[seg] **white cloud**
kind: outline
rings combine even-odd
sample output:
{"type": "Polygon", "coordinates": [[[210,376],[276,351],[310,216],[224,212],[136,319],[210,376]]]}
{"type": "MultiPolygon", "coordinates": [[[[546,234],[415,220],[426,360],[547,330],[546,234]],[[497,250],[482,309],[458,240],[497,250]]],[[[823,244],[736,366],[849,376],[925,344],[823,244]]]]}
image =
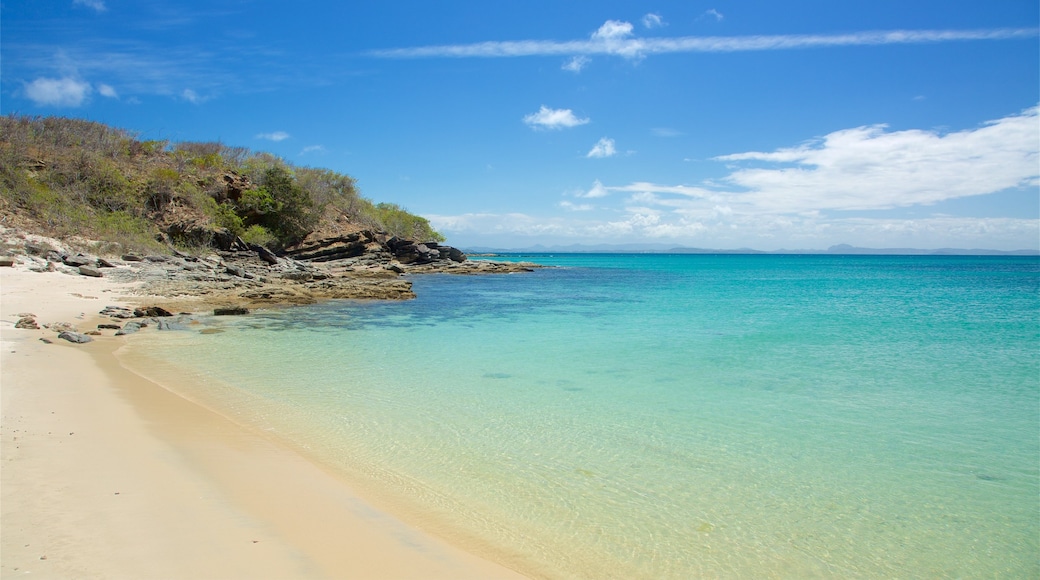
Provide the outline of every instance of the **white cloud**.
{"type": "Polygon", "coordinates": [[[313,145],[304,147],[300,154],[300,155],[304,155],[312,153],[325,153],[326,151],[325,147],[321,145],[313,145]]]}
{"type": "Polygon", "coordinates": [[[279,142],[290,138],[290,136],[287,132],[281,131],[276,131],[269,133],[261,133],[256,135],[255,138],[279,142]]]}
{"type": "Polygon", "coordinates": [[[564,63],[564,64],[561,68],[564,70],[577,73],[581,72],[591,61],[591,58],[583,55],[579,55],[573,57],[564,63]]]}
{"type": "Polygon", "coordinates": [[[594,209],[594,206],[589,204],[575,204],[569,201],[561,201],[558,205],[562,208],[571,211],[590,211],[594,209]]]}
{"type": "Polygon", "coordinates": [[[576,194],[576,197],[585,198],[599,198],[608,196],[610,192],[599,180],[595,180],[593,186],[589,191],[576,194]]]}
{"type": "Polygon", "coordinates": [[[576,117],[571,109],[551,109],[543,105],[538,112],[527,115],[522,119],[524,123],[536,129],[555,129],[570,128],[589,123],[590,119],[576,117]]]}
{"type": "Polygon", "coordinates": [[[615,143],[613,139],[603,137],[598,141],[588,153],[586,157],[589,158],[604,158],[616,155],[615,143]]]}
{"type": "Polygon", "coordinates": [[[567,193],[573,199],[556,202],[551,208],[559,215],[499,214],[472,214],[431,218],[432,225],[442,231],[478,240],[494,239],[502,247],[560,243],[615,243],[648,240],[709,248],[824,249],[839,242],[865,247],[1036,249],[1040,240],[1040,221],[1034,217],[980,217],[943,215],[930,208],[932,204],[960,197],[985,195],[1013,189],[1004,195],[1035,195],[1040,180],[1040,106],[962,131],[945,132],[921,130],[889,131],[882,126],[862,127],[837,131],[803,145],[764,152],[744,152],[714,158],[730,166],[728,176],[698,183],[673,185],[642,181],[611,187],[596,179],[588,191],[567,193]],[[887,208],[902,208],[882,215],[887,208]]]}
{"type": "Polygon", "coordinates": [[[632,35],[633,25],[628,22],[612,20],[608,20],[595,32],[590,37],[595,40],[611,40],[623,38],[632,35]]]}
{"type": "Polygon", "coordinates": [[[668,137],[668,138],[681,136],[683,133],[677,130],[672,128],[662,127],[657,127],[651,129],[652,134],[659,137],[668,137]]]}
{"type": "Polygon", "coordinates": [[[633,27],[628,22],[608,21],[587,40],[557,41],[526,40],[522,41],[493,41],[461,45],[442,45],[369,51],[369,55],[387,58],[471,57],[486,58],[533,56],[615,55],[630,58],[640,58],[653,54],[704,52],[733,52],[782,50],[847,46],[861,46],[932,43],[1032,38],[1038,35],[1037,28],[1008,28],[965,30],[914,30],[870,31],[833,35],[770,35],[727,37],[713,37],[695,36],[679,37],[629,38],[633,27]]]}
{"type": "Polygon", "coordinates": [[[73,4],[78,5],[82,5],[93,9],[99,12],[107,10],[105,3],[101,0],[73,0],[73,4]]]}
{"type": "Polygon", "coordinates": [[[118,94],[114,88],[109,85],[105,84],[99,84],[97,87],[98,93],[103,96],[109,98],[114,98],[119,99],[118,94]]]}
{"type": "Polygon", "coordinates": [[[25,85],[24,89],[25,95],[37,105],[46,106],[73,107],[79,107],[85,102],[91,92],[90,84],[71,77],[67,77],[58,79],[41,77],[25,85]]]}
{"type": "Polygon", "coordinates": [[[717,10],[713,8],[708,10],[703,13],[702,17],[710,18],[714,18],[716,21],[720,21],[724,19],[724,15],[717,11],[717,10]]]}
{"type": "Polygon", "coordinates": [[[653,13],[649,13],[644,15],[642,19],[642,23],[644,27],[649,29],[661,27],[665,25],[663,18],[659,14],[653,13]]]}
{"type": "Polygon", "coordinates": [[[944,134],[935,131],[913,130],[886,132],[883,125],[836,131],[815,142],[771,152],[751,152],[719,156],[717,160],[737,163],[738,167],[723,181],[743,190],[736,196],[759,209],[789,212],[813,210],[870,210],[931,204],[950,199],[987,194],[1040,183],[1040,119],[1035,106],[1022,113],[990,122],[979,128],[944,134]],[[739,167],[744,162],[762,162],[772,167],[739,167]]]}
{"type": "Polygon", "coordinates": [[[199,104],[205,100],[197,94],[194,90],[190,89],[184,89],[181,94],[181,97],[186,100],[193,104],[199,104]]]}

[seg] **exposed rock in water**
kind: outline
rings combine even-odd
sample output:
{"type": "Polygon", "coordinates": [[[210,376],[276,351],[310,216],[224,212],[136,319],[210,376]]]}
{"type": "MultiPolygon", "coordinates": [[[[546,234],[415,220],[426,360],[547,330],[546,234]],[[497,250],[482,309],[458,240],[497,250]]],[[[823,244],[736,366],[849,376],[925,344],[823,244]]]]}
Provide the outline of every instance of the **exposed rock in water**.
{"type": "Polygon", "coordinates": [[[217,316],[240,315],[245,315],[250,313],[249,309],[244,307],[233,306],[231,307],[226,307],[218,308],[214,309],[214,315],[217,316]]]}

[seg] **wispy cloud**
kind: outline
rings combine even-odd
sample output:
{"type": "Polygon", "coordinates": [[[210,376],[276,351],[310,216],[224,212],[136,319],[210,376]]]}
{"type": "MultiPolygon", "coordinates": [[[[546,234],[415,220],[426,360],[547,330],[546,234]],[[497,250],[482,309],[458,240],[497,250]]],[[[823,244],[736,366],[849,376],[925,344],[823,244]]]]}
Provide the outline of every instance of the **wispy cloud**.
{"type": "Polygon", "coordinates": [[[657,28],[667,25],[663,19],[659,14],[653,13],[649,13],[644,15],[641,21],[644,27],[648,29],[657,28]]]}
{"type": "Polygon", "coordinates": [[[40,77],[24,85],[24,94],[37,105],[44,106],[71,107],[79,107],[85,102],[92,90],[89,83],[72,77],[55,78],[40,77]]]}
{"type": "Polygon", "coordinates": [[[576,197],[583,198],[600,198],[608,196],[610,192],[599,180],[595,180],[591,189],[585,192],[575,194],[576,197]]]}
{"type": "Polygon", "coordinates": [[[538,112],[527,115],[523,118],[523,122],[533,128],[540,129],[555,129],[570,128],[589,123],[591,119],[578,117],[569,109],[551,109],[543,105],[538,112]]]}
{"type": "Polygon", "coordinates": [[[564,200],[564,201],[559,202],[558,206],[569,211],[590,211],[594,209],[594,206],[590,204],[576,204],[572,202],[564,200]]]}
{"type": "Polygon", "coordinates": [[[526,40],[516,41],[492,41],[472,44],[427,46],[370,51],[369,55],[386,58],[421,58],[428,57],[485,58],[539,56],[612,55],[639,59],[647,55],[673,53],[762,51],[833,47],[932,43],[1030,38],[1038,35],[1037,28],[1008,28],[965,30],[913,30],[871,31],[832,35],[765,35],[728,37],[720,36],[703,36],[631,38],[633,28],[631,23],[609,20],[587,39],[564,41],[526,40]]]}
{"type": "Polygon", "coordinates": [[[614,140],[609,138],[603,137],[598,141],[588,153],[586,157],[591,158],[602,158],[611,157],[617,154],[614,140]]]}
{"type": "Polygon", "coordinates": [[[290,138],[290,136],[287,132],[281,131],[276,131],[274,132],[257,134],[255,138],[259,139],[268,140],[276,142],[279,142],[290,138]]]}
{"type": "Polygon", "coordinates": [[[302,149],[300,155],[305,155],[315,153],[321,154],[326,152],[325,146],[320,145],[310,145],[312,146],[307,146],[302,149]]]}
{"type": "Polygon", "coordinates": [[[709,19],[713,19],[716,21],[720,21],[724,19],[724,15],[717,11],[717,10],[713,8],[707,10],[702,14],[701,18],[709,19]]]}
{"type": "Polygon", "coordinates": [[[652,134],[659,137],[664,137],[669,138],[681,136],[683,133],[677,129],[665,127],[656,127],[651,129],[652,134]]]}
{"type": "Polygon", "coordinates": [[[952,199],[1001,193],[1035,195],[1040,182],[1040,106],[960,131],[911,130],[891,131],[880,125],[839,130],[800,145],[763,152],[742,152],[713,158],[729,168],[725,177],[687,185],[637,181],[622,185],[606,185],[597,179],[587,191],[570,193],[553,207],[567,212],[556,217],[515,214],[474,214],[430,218],[437,228],[451,235],[497,236],[516,244],[594,242],[645,239],[721,248],[754,247],[762,249],[824,248],[838,242],[870,247],[989,247],[999,249],[1038,248],[1040,221],[1033,217],[968,217],[942,214],[931,206],[952,199]],[[872,212],[900,207],[897,214],[880,215],[872,212]]]}
{"type": "Polygon", "coordinates": [[[932,204],[950,199],[994,193],[1006,189],[1040,184],[1040,121],[1038,107],[991,122],[979,128],[944,134],[935,131],[911,130],[888,132],[884,125],[854,128],[833,132],[816,141],[796,147],[767,152],[750,152],[719,156],[716,160],[738,164],[723,181],[741,190],[739,197],[759,208],[775,211],[838,210],[869,210],[932,204]],[[740,167],[746,163],[766,163],[767,167],[740,167]]]}
{"type": "Polygon", "coordinates": [[[103,96],[108,98],[112,98],[119,99],[118,94],[116,90],[111,86],[106,84],[98,84],[97,89],[98,93],[103,96]]]}
{"type": "Polygon", "coordinates": [[[193,104],[199,104],[205,101],[206,99],[197,94],[193,89],[187,88],[189,89],[184,89],[181,93],[181,97],[185,100],[193,104]]]}
{"type": "Polygon", "coordinates": [[[95,10],[99,12],[103,12],[107,10],[107,8],[103,0],[73,0],[73,5],[80,5],[88,7],[95,10]]]}
{"type": "Polygon", "coordinates": [[[567,71],[577,73],[581,72],[591,61],[591,58],[583,55],[578,55],[567,60],[561,68],[567,71]]]}

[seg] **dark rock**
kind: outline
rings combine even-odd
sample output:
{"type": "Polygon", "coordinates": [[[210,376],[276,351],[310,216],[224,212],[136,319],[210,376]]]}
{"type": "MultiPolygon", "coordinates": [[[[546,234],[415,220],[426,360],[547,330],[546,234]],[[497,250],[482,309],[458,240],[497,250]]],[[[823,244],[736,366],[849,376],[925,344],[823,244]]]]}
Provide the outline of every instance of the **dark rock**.
{"type": "Polygon", "coordinates": [[[84,266],[79,266],[79,274],[84,276],[93,277],[102,277],[103,275],[99,269],[95,267],[83,265],[84,266]]]}
{"type": "Polygon", "coordinates": [[[249,309],[244,307],[236,306],[226,307],[218,308],[214,309],[214,316],[239,315],[244,315],[249,314],[249,309]]]}
{"type": "Polygon", "coordinates": [[[133,262],[139,262],[143,260],[143,258],[134,254],[125,254],[121,256],[122,261],[133,262]]]}
{"type": "Polygon", "coordinates": [[[52,344],[54,343],[50,340],[46,338],[42,338],[42,336],[39,340],[44,343],[47,344],[52,344]]]}
{"type": "Polygon", "coordinates": [[[101,332],[96,330],[91,330],[93,331],[88,331],[82,334],[93,336],[101,336],[102,334],[101,332]]]}
{"type": "Polygon", "coordinates": [[[190,218],[166,224],[162,231],[167,234],[172,241],[197,246],[207,246],[212,243],[214,236],[214,232],[211,226],[207,222],[190,218]]]}
{"type": "Polygon", "coordinates": [[[100,268],[116,268],[115,264],[106,259],[102,258],[97,258],[97,266],[100,268]]]}
{"type": "Polygon", "coordinates": [[[235,241],[236,237],[229,229],[224,228],[213,231],[212,244],[223,251],[230,251],[235,241]]]}
{"type": "Polygon", "coordinates": [[[23,329],[30,329],[35,330],[40,328],[34,317],[28,316],[19,319],[16,323],[14,328],[23,329]]]}
{"type": "Polygon", "coordinates": [[[453,247],[448,247],[449,253],[448,257],[451,261],[459,263],[466,261],[467,257],[465,253],[458,249],[453,247]]]}
{"type": "Polygon", "coordinates": [[[97,327],[99,330],[102,329],[117,330],[121,329],[121,326],[117,324],[111,324],[101,323],[103,324],[98,324],[97,327]]]}
{"type": "Polygon", "coordinates": [[[65,256],[62,260],[65,265],[72,267],[77,267],[97,264],[96,263],[96,258],[91,257],[80,254],[73,256],[65,256]]]}
{"type": "Polygon", "coordinates": [[[58,336],[60,338],[70,342],[79,344],[91,342],[93,339],[88,335],[70,331],[61,331],[58,336]]]}
{"type": "Polygon", "coordinates": [[[163,255],[149,255],[144,257],[145,261],[156,263],[163,263],[169,261],[170,257],[163,255]]]}
{"type": "Polygon", "coordinates": [[[246,275],[244,268],[236,266],[227,266],[225,271],[229,274],[240,277],[245,277],[246,275]]]}
{"type": "Polygon", "coordinates": [[[105,315],[113,318],[126,319],[135,317],[135,313],[127,308],[116,306],[106,306],[100,313],[101,315],[105,315]]]}
{"type": "Polygon", "coordinates": [[[16,261],[14,257],[0,257],[0,267],[13,267],[16,261]]]}
{"type": "Polygon", "coordinates": [[[156,306],[150,306],[148,307],[142,307],[134,309],[134,315],[139,318],[144,317],[169,317],[174,315],[163,308],[156,306]]]}
{"type": "Polygon", "coordinates": [[[270,265],[278,265],[278,259],[268,248],[254,244],[249,247],[256,252],[259,258],[270,265]]]}
{"type": "Polygon", "coordinates": [[[138,321],[131,321],[126,323],[122,329],[118,330],[115,334],[116,336],[120,336],[134,333],[139,331],[139,330],[144,327],[148,324],[138,321]]]}

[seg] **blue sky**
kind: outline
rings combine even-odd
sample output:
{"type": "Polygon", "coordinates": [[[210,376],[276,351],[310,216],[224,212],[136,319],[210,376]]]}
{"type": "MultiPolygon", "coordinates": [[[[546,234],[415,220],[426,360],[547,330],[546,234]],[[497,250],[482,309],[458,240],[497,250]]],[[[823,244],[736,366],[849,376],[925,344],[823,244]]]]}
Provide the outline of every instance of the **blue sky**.
{"type": "Polygon", "coordinates": [[[720,248],[822,248],[841,243],[872,247],[1040,248],[1040,40],[1040,8],[1035,0],[977,1],[639,1],[353,2],[214,0],[175,3],[144,0],[3,0],[0,4],[0,112],[83,117],[140,132],[143,138],[213,141],[276,153],[296,164],[329,168],[355,176],[364,195],[376,201],[392,201],[426,217],[456,245],[508,247],[561,244],[644,243],[720,248]]]}

